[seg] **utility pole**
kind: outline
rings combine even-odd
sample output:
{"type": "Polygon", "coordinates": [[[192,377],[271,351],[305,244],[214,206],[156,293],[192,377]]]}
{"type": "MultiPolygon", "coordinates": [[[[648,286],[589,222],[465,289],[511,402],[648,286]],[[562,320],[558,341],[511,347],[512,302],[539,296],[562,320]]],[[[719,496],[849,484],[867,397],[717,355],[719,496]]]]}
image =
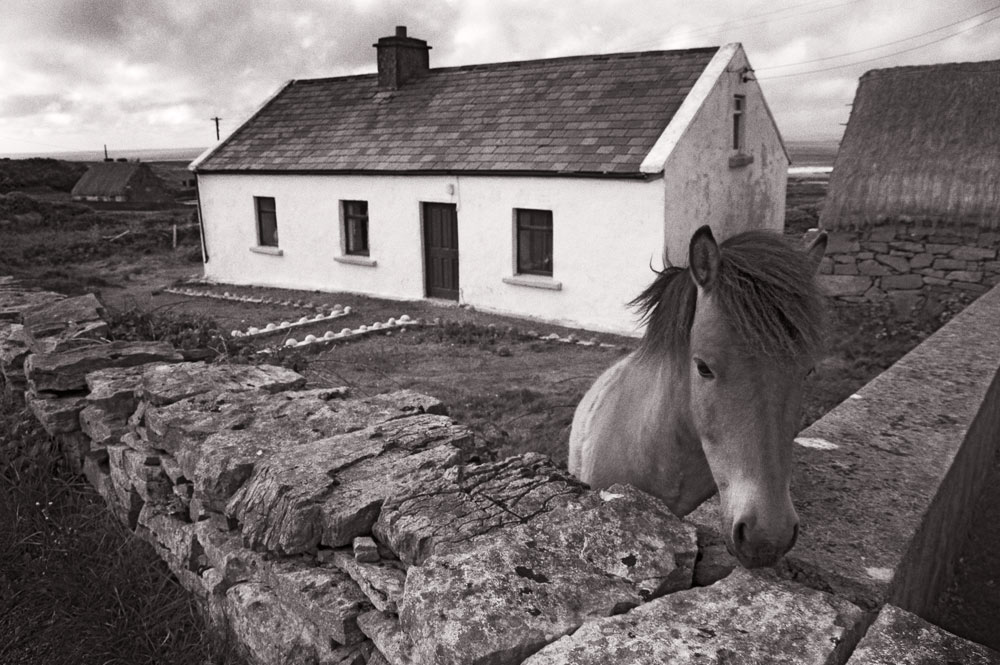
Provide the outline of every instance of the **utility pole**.
{"type": "Polygon", "coordinates": [[[210,118],[210,120],[214,121],[215,125],[216,133],[216,139],[219,140],[220,138],[219,121],[220,123],[221,118],[216,116],[217,117],[210,118]]]}

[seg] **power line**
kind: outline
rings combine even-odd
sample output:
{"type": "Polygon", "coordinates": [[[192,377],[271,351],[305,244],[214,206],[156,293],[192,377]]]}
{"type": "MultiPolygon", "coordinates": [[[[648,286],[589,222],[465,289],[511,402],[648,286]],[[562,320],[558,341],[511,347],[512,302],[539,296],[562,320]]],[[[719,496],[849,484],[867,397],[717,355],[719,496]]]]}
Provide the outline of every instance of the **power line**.
{"type": "Polygon", "coordinates": [[[755,71],[762,71],[797,66],[819,62],[876,50],[929,35],[978,17],[1000,9],[1000,3],[989,9],[979,13],[940,27],[907,37],[875,46],[857,50],[800,62],[756,68],[755,71]]]}
{"type": "Polygon", "coordinates": [[[758,77],[758,80],[770,80],[793,77],[841,69],[876,61],[910,52],[915,51],[940,42],[965,33],[992,22],[1000,19],[999,15],[976,24],[960,31],[913,47],[876,57],[857,61],[841,65],[805,71],[797,73],[758,77]]]}

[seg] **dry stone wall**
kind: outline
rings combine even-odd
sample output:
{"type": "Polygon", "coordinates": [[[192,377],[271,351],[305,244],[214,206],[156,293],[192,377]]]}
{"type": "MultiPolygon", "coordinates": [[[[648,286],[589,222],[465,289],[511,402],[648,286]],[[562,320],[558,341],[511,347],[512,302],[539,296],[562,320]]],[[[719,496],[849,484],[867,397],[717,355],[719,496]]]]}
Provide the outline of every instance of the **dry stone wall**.
{"type": "Polygon", "coordinates": [[[971,227],[948,227],[916,222],[897,221],[853,230],[838,230],[830,232],[827,252],[820,268],[821,282],[828,293],[838,299],[854,302],[890,300],[899,311],[907,311],[922,303],[930,292],[960,292],[976,296],[981,295],[1000,282],[1000,232],[971,227]]]}
{"type": "MultiPolygon", "coordinates": [[[[0,290],[0,310],[22,312],[0,324],[0,357],[21,357],[4,365],[5,390],[21,390],[61,451],[92,483],[114,514],[154,547],[178,580],[197,597],[216,626],[230,633],[252,664],[396,665],[707,662],[846,663],[873,616],[847,597],[780,579],[775,571],[754,574],[732,567],[710,522],[677,519],[661,502],[626,485],[593,492],[540,454],[492,459],[468,429],[450,419],[439,400],[409,391],[355,398],[344,388],[309,388],[301,375],[281,367],[193,363],[166,345],[116,344],[77,334],[100,326],[32,328],[36,309],[65,303],[68,312],[87,302],[16,294],[0,290]],[[63,349],[58,340],[77,339],[63,349]]],[[[916,633],[900,638],[920,642],[916,633]]]]}

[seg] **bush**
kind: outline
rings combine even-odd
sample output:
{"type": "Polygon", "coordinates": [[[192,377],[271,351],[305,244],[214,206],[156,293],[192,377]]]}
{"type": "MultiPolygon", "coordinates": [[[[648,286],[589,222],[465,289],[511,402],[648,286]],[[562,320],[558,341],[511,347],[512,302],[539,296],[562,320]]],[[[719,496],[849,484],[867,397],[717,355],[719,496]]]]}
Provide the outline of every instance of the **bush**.
{"type": "Polygon", "coordinates": [[[182,350],[208,349],[219,355],[229,354],[229,339],[212,318],[200,314],[180,313],[164,310],[145,310],[135,305],[121,309],[109,309],[107,318],[110,328],[109,338],[116,341],[165,341],[182,350]]]}

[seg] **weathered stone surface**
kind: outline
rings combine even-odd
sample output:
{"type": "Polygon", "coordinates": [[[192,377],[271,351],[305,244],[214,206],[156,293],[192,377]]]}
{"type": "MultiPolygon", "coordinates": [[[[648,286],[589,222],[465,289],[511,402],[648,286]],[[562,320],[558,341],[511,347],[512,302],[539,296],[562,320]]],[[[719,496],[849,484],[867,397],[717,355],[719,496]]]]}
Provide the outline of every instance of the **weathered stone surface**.
{"type": "Polygon", "coordinates": [[[95,321],[103,321],[105,310],[100,301],[92,294],[86,294],[81,296],[58,299],[24,310],[22,320],[30,337],[36,340],[45,337],[52,336],[95,321]]]}
{"type": "Polygon", "coordinates": [[[418,665],[411,657],[413,649],[412,643],[407,635],[400,627],[398,619],[393,615],[377,610],[372,610],[361,615],[356,619],[360,628],[372,641],[376,648],[376,652],[390,665],[418,665]]]}
{"type": "Polygon", "coordinates": [[[353,539],[352,548],[353,556],[358,562],[367,563],[377,562],[380,558],[377,545],[373,539],[369,536],[360,536],[353,539]]]}
{"type": "Polygon", "coordinates": [[[927,253],[922,253],[916,255],[910,259],[910,268],[916,269],[927,268],[933,264],[935,257],[933,254],[927,253]]]}
{"type": "Polygon", "coordinates": [[[860,246],[857,233],[850,231],[835,231],[828,234],[828,238],[827,253],[831,255],[846,253],[853,253],[860,250],[860,246]]]}
{"type": "Polygon", "coordinates": [[[902,274],[900,275],[894,275],[886,276],[881,278],[881,288],[886,291],[891,290],[901,290],[920,289],[923,285],[923,280],[921,276],[917,274],[902,274]]]}
{"type": "Polygon", "coordinates": [[[218,392],[259,391],[273,393],[301,388],[305,385],[305,378],[293,371],[282,367],[267,365],[209,365],[189,362],[152,367],[143,374],[141,393],[143,398],[155,406],[167,405],[189,397],[213,391],[218,392]]]}
{"type": "Polygon", "coordinates": [[[964,270],[967,265],[965,261],[939,258],[934,261],[933,268],[940,270],[964,270]]]}
{"type": "Polygon", "coordinates": [[[561,504],[561,499],[582,494],[584,486],[554,465],[548,457],[535,453],[509,457],[501,462],[464,465],[450,470],[425,484],[411,486],[409,491],[393,493],[383,506],[373,532],[407,564],[421,564],[440,544],[464,542],[476,536],[511,524],[520,524],[561,504]]]}
{"type": "Polygon", "coordinates": [[[991,260],[997,258],[997,249],[980,247],[961,246],[954,249],[950,252],[951,258],[958,260],[974,261],[991,260]]]}
{"type": "Polygon", "coordinates": [[[8,392],[19,395],[23,392],[27,384],[24,374],[24,362],[30,352],[27,337],[22,324],[5,324],[0,330],[0,371],[3,375],[8,392]]]}
{"type": "Polygon", "coordinates": [[[447,664],[518,663],[546,644],[571,631],[586,620],[620,613],[655,596],[691,586],[691,569],[696,553],[695,528],[677,519],[659,501],[628,486],[616,485],[599,494],[593,493],[542,514],[526,524],[493,531],[439,552],[423,564],[409,569],[403,598],[399,604],[400,625],[414,643],[414,662],[447,664]]]}
{"type": "Polygon", "coordinates": [[[85,398],[79,396],[57,397],[46,399],[37,397],[29,392],[26,396],[26,401],[36,419],[50,436],[77,431],[81,429],[79,416],[86,404],[85,398]]]}
{"type": "Polygon", "coordinates": [[[89,373],[84,377],[89,391],[87,399],[90,404],[118,417],[125,420],[134,412],[138,404],[138,392],[141,386],[143,374],[150,369],[152,365],[139,365],[132,367],[117,367],[97,370],[89,373]]]}
{"type": "Polygon", "coordinates": [[[778,567],[789,577],[832,591],[868,610],[888,602],[923,612],[947,583],[968,522],[969,507],[981,490],[996,451],[997,434],[1000,430],[1000,379],[996,378],[1000,361],[1000,289],[994,289],[979,298],[911,352],[801,433],[799,437],[823,441],[823,446],[797,447],[791,492],[800,518],[800,538],[778,567]]]}
{"type": "Polygon", "coordinates": [[[615,663],[644,664],[759,663],[797,665],[824,665],[843,661],[860,637],[864,613],[857,607],[834,596],[799,586],[765,581],[741,569],[714,585],[680,592],[654,600],[623,615],[587,622],[572,635],[560,639],[524,661],[524,665],[551,665],[571,663],[578,665],[615,663]]]}
{"type": "Polygon", "coordinates": [[[350,646],[332,645],[328,638],[318,632],[314,625],[295,612],[290,612],[273,591],[263,584],[249,582],[233,586],[226,592],[224,610],[230,629],[238,641],[246,649],[248,658],[253,665],[270,665],[278,662],[287,665],[364,665],[371,648],[370,643],[362,643],[350,646]]]}
{"type": "Polygon", "coordinates": [[[64,295],[52,292],[28,289],[12,284],[9,288],[4,288],[0,294],[0,321],[11,321],[20,324],[24,312],[32,309],[44,307],[57,301],[65,299],[64,295]]]}
{"type": "Polygon", "coordinates": [[[264,580],[286,607],[289,613],[302,617],[307,622],[314,625],[316,633],[324,633],[341,645],[355,644],[366,639],[356,622],[358,615],[371,609],[369,602],[358,586],[346,573],[333,566],[312,566],[296,560],[280,560],[270,563],[266,568],[264,580]]]}
{"type": "Polygon", "coordinates": [[[127,430],[127,421],[108,411],[103,408],[92,405],[87,405],[79,412],[79,429],[90,438],[94,448],[119,443],[127,430]]]}
{"type": "Polygon", "coordinates": [[[858,271],[861,275],[876,276],[889,274],[889,269],[885,266],[873,260],[865,260],[858,263],[858,271]]]}
{"type": "Polygon", "coordinates": [[[266,563],[260,555],[243,546],[238,531],[229,530],[223,518],[216,516],[194,524],[194,532],[197,543],[193,549],[192,565],[195,570],[213,569],[216,574],[206,577],[206,587],[210,593],[222,594],[236,584],[262,578],[266,563]]]}
{"type": "Polygon", "coordinates": [[[978,665],[1000,665],[1000,653],[986,647],[956,636],[918,617],[892,605],[885,605],[849,660],[847,665],[930,665],[945,664],[978,665]]]}
{"type": "Polygon", "coordinates": [[[362,562],[346,551],[334,550],[331,556],[332,563],[351,577],[369,600],[379,611],[396,612],[398,602],[402,596],[405,583],[406,573],[403,564],[399,561],[378,559],[374,562],[362,562]]]}
{"type": "Polygon", "coordinates": [[[849,296],[854,295],[861,296],[872,284],[872,277],[864,276],[838,275],[822,275],[817,278],[822,289],[827,295],[834,296],[849,296]]]}
{"type": "Polygon", "coordinates": [[[68,392],[84,390],[87,386],[85,378],[87,374],[96,370],[113,367],[129,367],[159,361],[172,361],[180,359],[180,355],[167,342],[114,342],[106,344],[95,343],[84,348],[56,353],[34,353],[25,360],[25,373],[36,392],[68,392]]]}
{"type": "MultiPolygon", "coordinates": [[[[306,551],[321,543],[331,546],[348,545],[354,537],[369,533],[386,496],[408,483],[416,483],[444,467],[461,461],[461,447],[471,439],[469,432],[444,416],[422,415],[392,421],[362,430],[296,446],[265,456],[251,478],[233,497],[226,509],[226,514],[239,522],[246,542],[252,546],[287,554],[306,551]]],[[[207,440],[204,449],[212,447],[207,440]]]]}
{"type": "Polygon", "coordinates": [[[958,270],[949,272],[944,277],[949,280],[973,283],[978,283],[982,281],[983,273],[979,271],[958,270]]]}
{"type": "Polygon", "coordinates": [[[168,565],[173,573],[183,581],[188,581],[185,587],[190,588],[198,584],[191,584],[189,579],[196,569],[192,565],[192,557],[196,540],[194,530],[196,526],[172,516],[164,514],[147,504],[143,508],[139,514],[136,534],[154,546],[160,556],[168,565]]]}

